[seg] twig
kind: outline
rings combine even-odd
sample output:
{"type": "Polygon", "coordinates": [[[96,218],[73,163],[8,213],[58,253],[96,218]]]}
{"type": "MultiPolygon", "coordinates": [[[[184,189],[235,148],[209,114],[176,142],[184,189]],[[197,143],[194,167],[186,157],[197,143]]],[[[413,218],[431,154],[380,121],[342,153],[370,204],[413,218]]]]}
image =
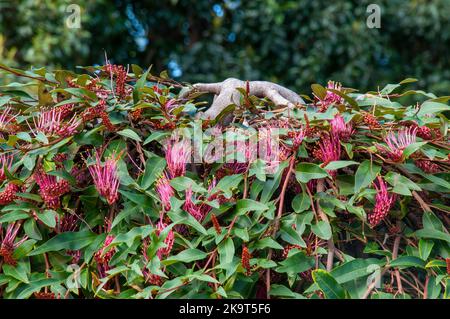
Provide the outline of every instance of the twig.
{"type": "MultiPolygon", "coordinates": [[[[295,163],[295,154],[291,156],[287,174],[286,175],[282,188],[279,198],[280,198],[277,215],[275,220],[275,224],[273,228],[271,237],[275,237],[279,227],[281,217],[283,210],[284,204],[285,194],[289,181],[291,175],[293,171],[293,167],[295,163]]],[[[270,273],[270,269],[266,269],[266,293],[267,299],[270,299],[270,280],[271,282],[270,273]]],[[[268,260],[271,260],[273,252],[273,250],[269,248],[268,260]]]]}
{"type": "MultiPolygon", "coordinates": [[[[392,260],[393,260],[397,259],[399,247],[400,242],[401,238],[400,234],[397,234],[395,239],[393,249],[392,260]]],[[[399,293],[403,293],[403,288],[402,286],[400,273],[398,269],[398,268],[395,269],[395,274],[399,293]]],[[[399,226],[399,222],[397,222],[398,227],[399,226]]]]}
{"type": "Polygon", "coordinates": [[[416,191],[412,191],[412,194],[417,201],[420,205],[422,209],[426,212],[432,212],[431,208],[430,207],[420,196],[416,191]]]}

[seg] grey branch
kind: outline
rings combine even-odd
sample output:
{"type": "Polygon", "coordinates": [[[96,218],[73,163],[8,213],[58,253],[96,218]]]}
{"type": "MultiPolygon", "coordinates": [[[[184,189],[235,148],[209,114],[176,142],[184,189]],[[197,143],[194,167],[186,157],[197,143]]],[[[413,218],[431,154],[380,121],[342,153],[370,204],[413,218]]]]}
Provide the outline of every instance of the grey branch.
{"type": "MultiPolygon", "coordinates": [[[[193,85],[194,89],[201,92],[211,93],[215,95],[212,105],[209,108],[201,117],[205,119],[215,119],[228,105],[233,104],[239,105],[239,100],[240,94],[237,88],[246,88],[246,81],[233,78],[229,78],[224,81],[216,83],[198,83],[193,85]]],[[[267,98],[272,101],[275,105],[280,107],[285,106],[292,108],[297,104],[305,104],[304,100],[296,93],[289,89],[274,83],[265,81],[249,81],[249,94],[262,98],[267,98]]],[[[184,96],[188,95],[190,92],[185,92],[184,96]]]]}

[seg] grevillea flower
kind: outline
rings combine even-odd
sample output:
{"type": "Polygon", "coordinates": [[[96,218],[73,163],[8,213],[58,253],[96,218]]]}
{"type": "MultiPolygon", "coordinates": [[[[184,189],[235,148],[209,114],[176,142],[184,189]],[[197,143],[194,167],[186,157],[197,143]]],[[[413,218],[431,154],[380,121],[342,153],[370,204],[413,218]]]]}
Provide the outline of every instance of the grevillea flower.
{"type": "Polygon", "coordinates": [[[306,136],[306,131],[302,128],[300,128],[302,129],[289,131],[288,136],[292,139],[293,149],[295,150],[299,148],[303,140],[306,136]]]}
{"type": "Polygon", "coordinates": [[[325,165],[333,161],[338,161],[341,156],[341,147],[338,135],[333,134],[326,135],[322,138],[319,144],[319,149],[320,151],[316,154],[319,158],[325,165]]]}
{"type": "Polygon", "coordinates": [[[46,174],[41,168],[36,171],[34,178],[39,187],[39,193],[45,203],[47,207],[55,209],[60,206],[60,196],[61,196],[70,191],[70,185],[68,181],[63,179],[58,180],[57,176],[46,174]]]}
{"type": "Polygon", "coordinates": [[[56,218],[56,222],[55,231],[58,233],[68,232],[75,231],[78,227],[78,218],[75,214],[71,214],[65,213],[62,217],[58,216],[56,218]]]}
{"type": "Polygon", "coordinates": [[[127,94],[125,86],[125,81],[126,83],[128,73],[124,66],[120,65],[113,65],[109,63],[107,63],[104,67],[105,71],[108,73],[112,80],[113,76],[115,76],[116,77],[115,90],[116,95],[122,98],[127,94]]]}
{"type": "MultiPolygon", "coordinates": [[[[328,107],[332,105],[333,104],[341,104],[345,101],[342,97],[335,93],[327,90],[326,96],[324,98],[320,98],[315,95],[315,96],[319,101],[319,110],[322,112],[328,109],[328,107]]],[[[342,86],[339,82],[329,81],[327,85],[327,89],[332,89],[338,91],[342,91],[342,86]]]]}
{"type": "Polygon", "coordinates": [[[395,198],[395,194],[389,194],[387,190],[387,184],[383,180],[382,176],[378,176],[377,181],[373,183],[374,186],[377,191],[375,198],[375,206],[373,212],[370,214],[368,216],[369,223],[373,226],[375,226],[381,222],[381,220],[385,218],[388,214],[390,210],[394,203],[395,198]]]}
{"type": "Polygon", "coordinates": [[[418,126],[417,131],[417,136],[418,136],[426,140],[431,140],[433,137],[432,131],[429,127],[425,126],[418,126]]]}
{"type": "Polygon", "coordinates": [[[200,207],[195,204],[192,200],[193,194],[192,188],[190,187],[185,191],[186,197],[185,202],[183,208],[184,210],[194,217],[194,218],[199,221],[203,221],[202,220],[204,216],[201,211],[200,207]]]}
{"type": "Polygon", "coordinates": [[[171,185],[168,177],[166,172],[164,172],[162,176],[157,180],[156,185],[156,190],[158,194],[162,204],[162,208],[166,211],[168,211],[171,209],[171,205],[170,200],[174,195],[174,191],[171,185]]]}
{"type": "Polygon", "coordinates": [[[337,114],[334,118],[334,119],[330,121],[332,135],[333,134],[337,136],[342,140],[347,141],[354,132],[354,130],[351,123],[346,124],[344,118],[339,114],[337,114]]]}
{"type": "Polygon", "coordinates": [[[33,118],[35,130],[31,130],[35,133],[40,132],[48,136],[56,136],[65,137],[73,135],[77,128],[81,124],[81,120],[76,118],[75,114],[68,122],[64,122],[62,110],[54,108],[52,110],[46,111],[41,112],[37,118],[33,118]]]}
{"type": "Polygon", "coordinates": [[[0,205],[6,205],[12,203],[17,197],[16,193],[19,192],[20,189],[18,185],[12,183],[8,183],[2,192],[0,192],[0,205]]]}
{"type": "Polygon", "coordinates": [[[217,218],[215,214],[211,214],[211,220],[215,229],[215,230],[218,236],[219,234],[220,236],[222,229],[221,231],[221,227],[217,218]]]}
{"type": "Polygon", "coordinates": [[[105,198],[110,205],[116,202],[119,197],[118,192],[120,181],[119,181],[117,165],[118,158],[115,153],[111,154],[106,160],[104,164],[102,164],[99,152],[97,150],[96,155],[96,163],[88,167],[90,173],[93,179],[96,188],[99,194],[105,198]]]}
{"type": "Polygon", "coordinates": [[[12,164],[13,160],[13,156],[10,154],[0,154],[0,183],[4,181],[6,178],[6,170],[10,171],[12,164]]]}
{"type": "Polygon", "coordinates": [[[14,222],[9,224],[3,237],[3,229],[0,223],[0,237],[1,241],[0,248],[0,256],[2,256],[5,263],[9,265],[15,266],[17,263],[13,256],[14,250],[20,246],[24,242],[28,239],[28,236],[24,236],[23,238],[16,242],[15,241],[19,230],[21,226],[21,222],[14,222]]]}
{"type": "MultiPolygon", "coordinates": [[[[167,235],[163,243],[167,246],[158,249],[157,253],[158,259],[162,260],[164,256],[168,256],[170,253],[174,244],[174,231],[170,230],[167,235]]],[[[168,226],[160,219],[160,220],[157,225],[157,235],[159,236],[163,230],[168,226]]]]}
{"type": "Polygon", "coordinates": [[[81,115],[83,119],[84,122],[90,121],[97,118],[101,118],[102,122],[102,123],[106,128],[108,130],[112,132],[116,130],[116,128],[112,123],[109,118],[108,114],[106,111],[106,105],[107,107],[106,100],[102,99],[96,104],[98,105],[85,109],[81,115]]]}
{"type": "Polygon", "coordinates": [[[259,154],[262,160],[264,160],[266,165],[265,169],[266,173],[271,174],[276,172],[282,159],[282,152],[280,149],[279,136],[276,128],[271,127],[259,131],[259,141],[258,145],[259,149],[259,154]]]}
{"type": "Polygon", "coordinates": [[[112,235],[107,235],[107,236],[101,248],[94,254],[94,258],[97,264],[97,268],[99,273],[100,278],[104,278],[107,274],[105,273],[111,269],[109,263],[111,259],[117,250],[116,247],[110,248],[107,247],[111,244],[115,237],[112,235]]]}
{"type": "Polygon", "coordinates": [[[415,166],[416,166],[426,173],[431,174],[433,174],[439,172],[440,168],[439,165],[429,160],[417,160],[414,162],[415,166]]]}
{"type": "Polygon", "coordinates": [[[245,273],[247,276],[251,275],[251,271],[250,260],[251,256],[249,251],[247,247],[245,245],[242,250],[241,263],[242,267],[245,269],[245,273]]]}
{"type": "Polygon", "coordinates": [[[176,103],[176,99],[171,99],[167,101],[163,106],[164,111],[169,114],[177,105],[176,103]]]}
{"type": "Polygon", "coordinates": [[[387,148],[378,144],[376,145],[377,149],[391,159],[392,161],[397,162],[401,161],[403,158],[403,152],[406,147],[416,142],[417,127],[405,128],[407,129],[400,130],[396,136],[394,132],[390,132],[384,139],[387,145],[387,148]]]}
{"type": "Polygon", "coordinates": [[[182,141],[177,141],[172,144],[172,139],[168,144],[165,151],[165,156],[169,172],[170,178],[176,178],[174,177],[184,176],[186,172],[186,165],[190,159],[191,155],[191,145],[187,139],[183,139],[182,141]]]}
{"type": "Polygon", "coordinates": [[[0,131],[8,131],[8,126],[11,122],[15,120],[16,116],[17,115],[12,115],[10,114],[11,110],[11,108],[12,107],[8,106],[1,112],[0,117],[0,131]]]}

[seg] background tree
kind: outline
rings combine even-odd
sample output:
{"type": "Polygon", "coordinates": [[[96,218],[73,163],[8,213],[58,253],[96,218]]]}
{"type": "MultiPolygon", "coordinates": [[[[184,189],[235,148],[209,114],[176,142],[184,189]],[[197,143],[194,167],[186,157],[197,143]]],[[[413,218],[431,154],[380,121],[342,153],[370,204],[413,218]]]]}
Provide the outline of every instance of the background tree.
{"type": "Polygon", "coordinates": [[[381,8],[381,29],[370,29],[366,27],[367,6],[374,1],[276,1],[268,0],[246,1],[235,0],[213,1],[189,1],[183,0],[161,1],[78,1],[82,11],[82,29],[65,28],[66,9],[70,1],[29,0],[18,3],[8,1],[1,4],[0,21],[0,35],[4,38],[2,62],[22,67],[50,65],[73,68],[78,65],[102,64],[106,53],[113,62],[122,64],[135,63],[142,65],[153,64],[155,71],[169,70],[171,77],[192,82],[215,82],[231,76],[252,80],[260,79],[277,82],[298,91],[306,90],[311,83],[322,82],[332,79],[363,89],[376,89],[375,84],[395,83],[407,76],[420,78],[419,86],[441,94],[450,83],[450,62],[448,50],[450,42],[450,4],[447,0],[425,1],[419,0],[411,1],[393,0],[376,2],[381,8]],[[6,60],[6,52],[12,52],[6,60]]]}

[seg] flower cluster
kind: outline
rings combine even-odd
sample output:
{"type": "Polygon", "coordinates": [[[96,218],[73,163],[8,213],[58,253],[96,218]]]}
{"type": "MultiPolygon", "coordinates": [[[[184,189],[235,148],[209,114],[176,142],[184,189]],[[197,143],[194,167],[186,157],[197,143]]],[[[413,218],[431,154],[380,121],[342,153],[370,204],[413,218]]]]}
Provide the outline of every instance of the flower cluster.
{"type": "MultiPolygon", "coordinates": [[[[319,100],[318,104],[319,106],[319,110],[322,112],[326,110],[332,105],[342,104],[344,100],[341,96],[334,92],[329,90],[327,90],[325,97],[321,98],[320,98],[315,95],[315,97],[319,100]]],[[[341,84],[337,82],[329,81],[327,85],[327,89],[335,90],[336,91],[342,91],[342,86],[341,84]]]]}
{"type": "Polygon", "coordinates": [[[96,188],[99,194],[105,198],[110,205],[116,202],[119,197],[118,190],[120,183],[117,166],[118,157],[115,153],[110,155],[105,161],[102,165],[101,158],[101,154],[97,151],[95,155],[95,164],[88,167],[90,173],[93,179],[96,188]]]}
{"type": "Polygon", "coordinates": [[[186,139],[179,141],[175,141],[171,140],[167,143],[169,143],[166,147],[165,156],[167,164],[168,171],[171,179],[180,176],[184,176],[186,171],[186,165],[189,161],[191,157],[191,147],[190,142],[186,139]]]}
{"type": "Polygon", "coordinates": [[[170,210],[171,206],[170,200],[174,195],[174,191],[171,185],[170,184],[169,177],[168,177],[166,172],[164,172],[162,176],[157,180],[156,185],[156,191],[158,194],[161,201],[163,210],[168,211],[170,210]]]}
{"type": "Polygon", "coordinates": [[[353,127],[351,123],[345,123],[344,118],[339,114],[337,114],[334,118],[334,119],[330,121],[332,135],[337,136],[343,141],[347,141],[351,137],[354,132],[354,131],[353,127]]]}
{"type": "Polygon", "coordinates": [[[371,214],[368,215],[368,219],[370,224],[374,226],[378,225],[388,214],[394,203],[395,198],[395,194],[390,194],[387,190],[387,186],[382,177],[378,175],[377,182],[374,182],[373,184],[377,192],[375,196],[375,206],[371,214]]]}
{"type": "Polygon", "coordinates": [[[70,185],[68,181],[64,179],[60,179],[56,176],[45,173],[42,168],[39,168],[34,175],[34,178],[39,187],[39,193],[48,208],[57,209],[60,205],[60,197],[70,191],[70,185]]]}
{"type": "Polygon", "coordinates": [[[28,236],[24,236],[23,238],[16,242],[16,238],[21,227],[21,222],[13,222],[7,226],[6,232],[3,237],[3,229],[0,223],[0,256],[3,257],[4,262],[9,265],[15,266],[17,263],[13,256],[15,249],[17,248],[28,239],[28,236]]]}
{"type": "Polygon", "coordinates": [[[83,119],[83,121],[87,122],[92,120],[96,118],[101,118],[102,122],[102,123],[108,130],[112,132],[116,130],[115,126],[111,123],[110,119],[107,112],[106,111],[106,102],[105,100],[101,100],[94,106],[86,109],[81,115],[83,119]]]}
{"type": "Polygon", "coordinates": [[[77,128],[81,124],[81,120],[74,115],[68,122],[64,122],[63,111],[57,108],[53,108],[53,109],[39,113],[39,116],[33,118],[35,129],[34,127],[35,136],[37,133],[41,133],[47,136],[56,136],[65,137],[70,136],[74,134],[77,128]]]}
{"type": "Polygon", "coordinates": [[[382,146],[377,144],[376,146],[379,151],[386,156],[391,160],[395,162],[399,162],[403,160],[403,152],[405,148],[412,144],[416,142],[416,138],[417,128],[415,127],[411,127],[400,130],[396,136],[394,132],[390,132],[384,139],[388,147],[382,146]]]}

